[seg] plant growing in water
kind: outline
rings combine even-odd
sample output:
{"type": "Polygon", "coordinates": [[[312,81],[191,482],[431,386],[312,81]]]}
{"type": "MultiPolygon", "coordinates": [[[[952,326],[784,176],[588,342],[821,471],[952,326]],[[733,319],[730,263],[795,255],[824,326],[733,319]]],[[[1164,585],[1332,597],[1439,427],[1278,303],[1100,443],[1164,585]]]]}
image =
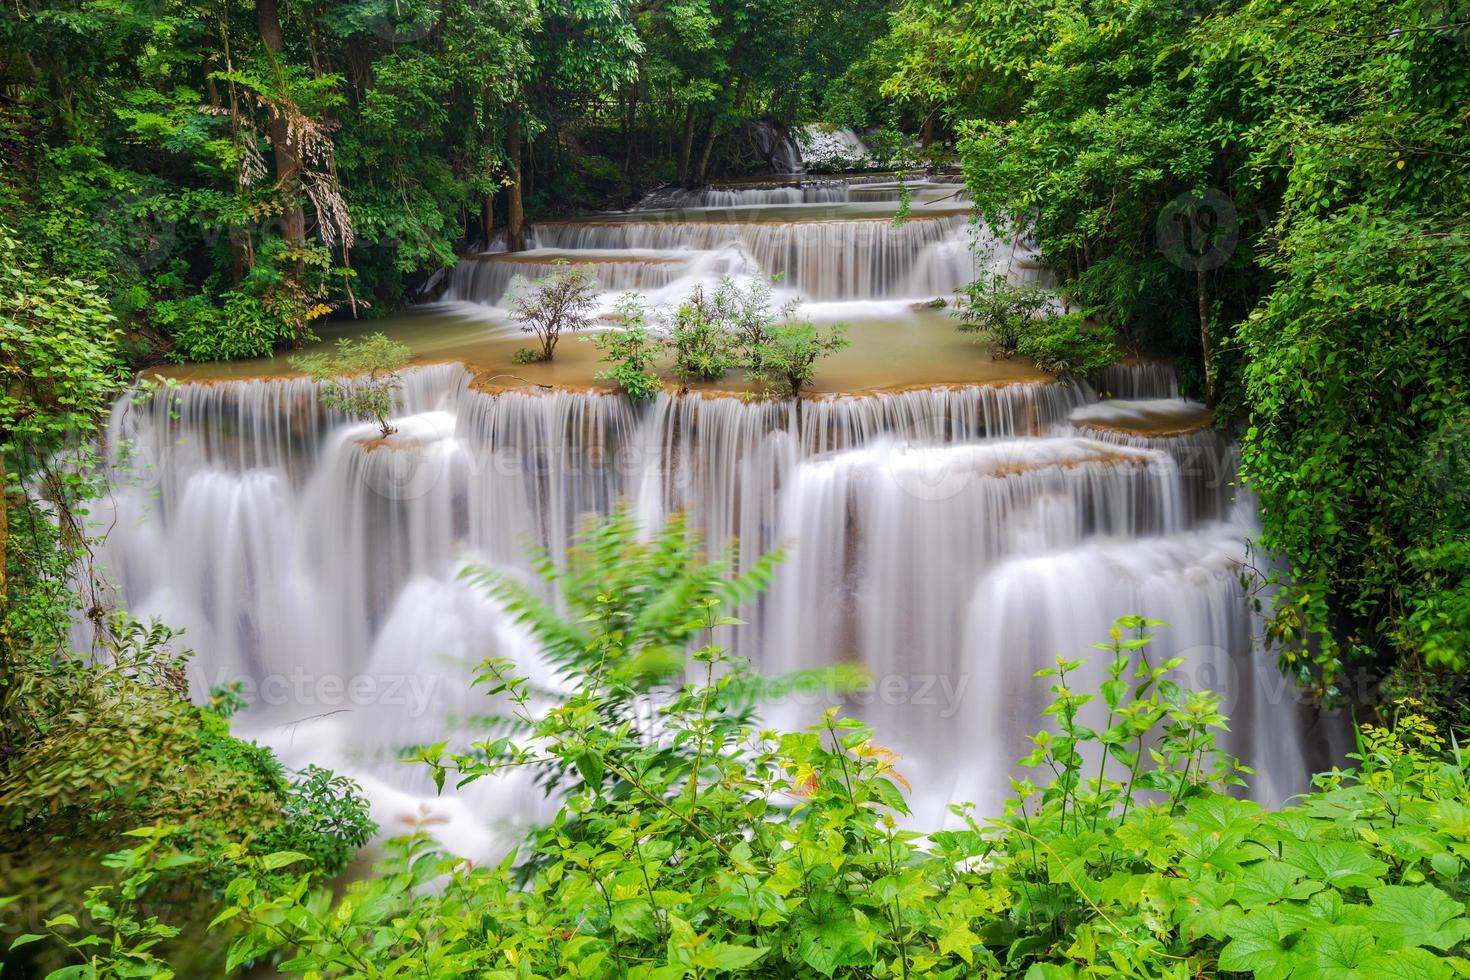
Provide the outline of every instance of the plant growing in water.
{"type": "Polygon", "coordinates": [[[634,400],[646,400],[654,397],[663,387],[652,367],[661,345],[648,328],[646,311],[636,293],[627,293],[619,301],[614,313],[621,322],[620,328],[604,331],[589,339],[603,353],[599,360],[612,366],[597,373],[596,379],[613,381],[634,400]]]}
{"type": "Polygon", "coordinates": [[[1015,354],[1028,329],[1047,307],[1052,295],[1039,287],[1013,282],[1007,273],[985,268],[977,279],[961,288],[951,316],[958,320],[960,331],[976,334],[978,339],[989,346],[992,358],[1008,359],[1015,354]]]}
{"type": "Polygon", "coordinates": [[[514,277],[511,285],[510,316],[526,332],[534,334],[540,345],[540,351],[518,349],[514,358],[516,363],[548,362],[553,359],[556,346],[563,332],[575,332],[589,327],[595,319],[592,314],[596,301],[597,279],[571,263],[557,262],[550,273],[533,281],[519,275],[514,277]]]}
{"type": "Polygon", "coordinates": [[[1108,330],[1100,324],[1090,324],[1082,314],[1076,312],[1059,315],[1044,315],[1028,323],[1016,348],[1016,353],[1031,360],[1042,370],[1061,376],[1087,376],[1117,362],[1121,355],[1108,330]]]}
{"type": "Polygon", "coordinates": [[[808,321],[789,321],[768,326],[760,342],[748,350],[747,359],[749,376],[780,397],[799,397],[803,389],[812,382],[819,359],[849,346],[845,325],[838,323],[822,330],[808,321]]]}
{"type": "Polygon", "coordinates": [[[411,353],[406,345],[391,340],[380,332],[358,341],[342,338],[330,352],[296,356],[291,359],[292,366],[316,379],[320,385],[319,400],[327,407],[356,417],[375,421],[384,438],[396,431],[388,420],[393,408],[393,394],[402,385],[398,372],[408,361],[411,353]]]}
{"type": "Polygon", "coordinates": [[[730,278],[722,280],[713,294],[707,294],[702,284],[697,284],[686,299],[666,316],[666,332],[674,358],[673,371],[679,379],[713,381],[722,377],[739,361],[735,343],[735,333],[741,308],[742,291],[730,278]]]}

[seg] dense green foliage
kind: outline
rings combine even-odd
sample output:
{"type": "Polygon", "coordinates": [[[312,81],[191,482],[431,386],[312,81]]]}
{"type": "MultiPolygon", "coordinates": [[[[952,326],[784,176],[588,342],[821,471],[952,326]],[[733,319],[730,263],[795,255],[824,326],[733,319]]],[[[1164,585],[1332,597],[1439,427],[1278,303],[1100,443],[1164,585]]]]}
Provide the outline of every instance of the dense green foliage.
{"type": "MultiPolygon", "coordinates": [[[[337,874],[373,831],[355,785],[320,769],[288,774],[268,750],[230,737],[225,710],[231,701],[222,694],[213,709],[194,706],[188,702],[183,659],[170,653],[174,638],[163,626],[145,627],[121,617],[109,621],[96,658],[52,657],[41,651],[25,651],[7,677],[10,710],[0,729],[4,779],[0,783],[0,873],[6,896],[26,898],[7,918],[7,945],[57,915],[82,912],[83,892],[97,886],[96,857],[128,844],[128,835],[141,826],[168,825],[171,847],[191,857],[155,870],[166,873],[152,890],[154,906],[187,911],[170,921],[186,935],[168,949],[177,962],[201,968],[221,947],[204,943],[211,905],[233,874],[225,860],[226,850],[243,841],[250,853],[267,854],[284,848],[303,852],[317,873],[337,874]]],[[[24,962],[57,964],[61,950],[49,943],[26,946],[24,962]]],[[[105,923],[95,910],[82,924],[89,934],[105,923]]]]}
{"type": "Polygon", "coordinates": [[[951,316],[955,318],[961,331],[975,334],[988,348],[993,358],[1008,359],[1015,354],[1022,339],[1047,311],[1054,298],[1050,292],[1036,285],[1014,281],[1007,271],[987,270],[961,289],[951,316]]]}
{"type": "Polygon", "coordinates": [[[1016,348],[1017,353],[1030,360],[1043,370],[1064,377],[1088,377],[1117,362],[1122,355],[1107,329],[1088,322],[1082,314],[1074,312],[1042,318],[1023,334],[1016,348]]]}
{"type": "Polygon", "coordinates": [[[1181,357],[1185,372],[1229,420],[1243,420],[1245,476],[1259,495],[1265,524],[1264,549],[1289,559],[1293,570],[1272,631],[1297,677],[1328,695],[1346,657],[1463,669],[1470,660],[1466,551],[1470,530],[1461,487],[1467,368],[1464,215],[1470,202],[1470,75],[1464,9],[1452,3],[1249,0],[1218,5],[1152,0],[1123,4],[1069,0],[1020,5],[999,1],[904,0],[887,39],[869,55],[888,95],[907,105],[938,111],[955,131],[978,210],[993,224],[1036,242],[1069,300],[1136,349],[1181,357]]]}
{"type": "Polygon", "coordinates": [[[885,26],[886,3],[802,3],[795,0],[685,0],[669,5],[636,5],[604,0],[562,6],[494,0],[349,0],[231,3],[25,0],[0,25],[0,55],[7,95],[0,121],[0,153],[11,184],[0,199],[38,259],[94,284],[143,350],[197,359],[259,356],[309,337],[312,321],[327,312],[367,316],[398,305],[471,243],[503,235],[511,249],[523,247],[527,215],[629,201],[656,184],[765,170],[754,126],[772,133],[821,116],[824,105],[840,102],[847,122],[863,125],[880,115],[872,90],[843,85],[843,76],[885,26]]]}
{"type": "MultiPolygon", "coordinates": [[[[1063,659],[1046,671],[1054,698],[1025,764],[1047,778],[1017,780],[1004,816],[985,820],[964,803],[953,808],[960,828],[923,834],[905,827],[907,781],[900,760],[864,725],[829,708],[797,732],[756,728],[753,704],[799,685],[852,683],[841,668],[817,676],[763,679],[715,640],[771,575],[770,557],[733,576],[731,556],[703,560],[681,521],[647,537],[625,511],[582,535],[563,569],[545,558],[541,569],[561,590],[563,613],[524,584],[484,569],[469,572],[530,627],[569,686],[558,694],[531,685],[508,660],[487,661],[478,681],[507,713],[496,735],[456,751],[443,743],[419,751],[441,785],[460,785],[524,767],[563,802],[554,818],[497,866],[475,866],[436,850],[424,835],[392,842],[376,875],[336,892],[316,886],[304,853],[229,851],[236,872],[215,922],[233,935],[226,968],[275,957],[280,972],[321,977],[708,977],[740,974],[800,977],[1197,977],[1455,977],[1470,968],[1465,861],[1470,860],[1470,765],[1406,702],[1386,726],[1364,726],[1353,770],[1333,770],[1291,808],[1272,812],[1229,794],[1250,774],[1214,748],[1214,733],[1225,726],[1217,695],[1181,689],[1171,678],[1181,660],[1151,658],[1150,621],[1127,616],[1098,648],[1110,667],[1098,692],[1075,691],[1068,678],[1082,663],[1063,659]]],[[[136,875],[175,860],[174,829],[160,826],[112,863],[136,875]]],[[[124,955],[148,957],[162,922],[125,931],[124,955]]]]}
{"type": "MultiPolygon", "coordinates": [[[[8,169],[0,180],[0,361],[5,378],[0,404],[0,456],[4,462],[0,515],[5,574],[0,579],[0,916],[5,975],[124,976],[161,975],[151,957],[167,957],[185,976],[211,972],[228,939],[206,929],[215,902],[233,873],[224,855],[299,850],[317,874],[337,874],[374,830],[355,784],[320,769],[287,772],[267,749],[231,737],[227,715],[237,700],[225,692],[207,708],[190,704],[176,638],[165,626],[143,626],[114,611],[108,584],[93,567],[88,509],[105,490],[94,459],[104,416],[128,379],[117,297],[103,285],[118,283],[106,261],[114,227],[86,227],[82,212],[69,206],[53,214],[16,206],[18,175],[8,169]],[[36,243],[51,233],[97,251],[65,260],[36,243]],[[99,876],[97,857],[129,844],[142,827],[159,826],[133,854],[108,860],[99,876]],[[98,972],[63,965],[94,955],[108,964],[98,972]],[[150,893],[140,920],[125,920],[145,887],[150,893]],[[147,944],[136,960],[127,948],[147,944]]],[[[91,194],[105,188],[83,169],[68,176],[70,189],[91,194]]],[[[163,385],[140,384],[134,398],[169,397],[163,385]]],[[[132,447],[117,441],[106,449],[124,455],[132,447]]],[[[3,151],[12,165],[16,146],[6,139],[3,151]]]]}

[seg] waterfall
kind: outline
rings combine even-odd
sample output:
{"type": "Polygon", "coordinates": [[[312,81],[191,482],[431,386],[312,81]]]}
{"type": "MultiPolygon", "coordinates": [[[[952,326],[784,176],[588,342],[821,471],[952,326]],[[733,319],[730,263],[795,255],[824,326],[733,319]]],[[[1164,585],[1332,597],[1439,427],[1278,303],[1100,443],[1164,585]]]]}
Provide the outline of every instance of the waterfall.
{"type": "Polygon", "coordinates": [[[976,276],[968,241],[969,218],[961,213],[931,217],[916,217],[900,225],[881,219],[845,219],[769,222],[713,217],[707,220],[645,220],[547,221],[535,226],[537,248],[584,251],[636,250],[661,252],[674,259],[682,252],[715,252],[733,245],[748,257],[750,270],[780,277],[782,285],[812,300],[909,297],[922,299],[950,294],[976,276]]]}
{"type": "MultiPolygon", "coordinates": [[[[465,562],[482,562],[530,581],[529,547],[564,551],[581,517],[628,500],[653,524],[679,508],[712,546],[738,538],[745,561],[771,546],[790,550],[769,595],[738,642],[768,671],[853,660],[905,697],[852,704],[936,779],[925,791],[923,813],[938,819],[951,792],[994,793],[1022,734],[1040,724],[1030,673],[1059,653],[1084,657],[1115,615],[1134,610],[1170,621],[1159,649],[1197,649],[1242,685],[1271,672],[1253,651],[1256,626],[1237,579],[1251,520],[1227,486],[1201,488],[1200,474],[1182,471],[1178,436],[1140,436],[1088,426],[1089,419],[1138,415],[1142,407],[1097,401],[1086,386],[1048,383],[940,388],[780,403],[706,394],[662,395],[641,411],[617,394],[533,390],[478,392],[463,369],[445,364],[408,373],[391,437],[322,409],[309,382],[288,379],[186,386],[169,395],[122,400],[111,427],[129,451],[115,458],[116,489],[95,519],[112,527],[98,557],[128,607],[187,628],[196,690],[239,679],[256,691],[333,679],[331,693],[256,704],[246,729],[300,760],[315,741],[330,747],[326,760],[370,781],[390,809],[429,797],[423,775],[391,762],[401,748],[490,710],[467,685],[475,661],[496,652],[538,667],[533,643],[490,601],[456,579],[465,562]],[[937,708],[914,700],[920,688],[954,702],[937,708]]],[[[1269,743],[1268,757],[1255,759],[1275,793],[1302,773],[1294,716],[1245,700],[1250,723],[1230,748],[1246,756],[1269,743]]],[[[505,794],[486,785],[456,802],[423,804],[457,822],[505,794]]]]}
{"type": "Polygon", "coordinates": [[[619,293],[630,290],[647,291],[661,289],[689,274],[692,256],[646,251],[609,252],[604,256],[593,250],[577,252],[538,249],[516,253],[488,253],[468,257],[458,263],[450,273],[446,296],[450,300],[471,301],[499,305],[505,300],[516,275],[532,279],[547,275],[558,262],[571,262],[596,279],[601,290],[619,293]]]}
{"type": "MultiPolygon", "coordinates": [[[[537,818],[546,806],[535,789],[507,776],[437,799],[425,769],[395,762],[415,742],[469,739],[498,704],[469,687],[475,664],[487,656],[511,656],[542,685],[556,684],[529,634],[459,575],[471,563],[537,586],[531,550],[562,556],[582,520],[626,502],[652,527],[680,510],[712,550],[738,540],[742,566],[773,547],[787,553],[769,593],[742,614],[750,625],[725,637],[769,672],[849,661],[866,667],[873,684],[845,701],[904,755],[919,827],[942,824],[948,803],[973,799],[986,814],[998,810],[1026,734],[1044,725],[1045,686],[1031,676],[1059,655],[1086,660],[1079,687],[1096,682],[1104,656],[1091,648],[1117,616],[1136,612],[1165,621],[1152,650],[1185,657],[1188,681],[1221,692],[1236,721],[1224,744],[1258,770],[1256,792],[1271,800],[1300,789],[1325,740],[1302,736],[1312,719],[1260,644],[1261,625],[1240,579],[1257,526],[1253,502],[1236,487],[1237,449],[1201,405],[1183,400],[1171,365],[1140,360],[1110,368],[1097,384],[1016,381],[886,389],[880,362],[870,393],[817,395],[795,403],[708,391],[665,392],[638,406],[615,392],[526,387],[482,391],[472,370],[451,362],[406,371],[389,435],[323,407],[310,380],[285,378],[199,383],[121,398],[107,426],[111,491],[94,510],[98,565],[118,602],[184,629],[194,693],[241,681],[253,706],[238,724],[295,766],[314,761],[362,779],[385,828],[427,819],[453,848],[481,856],[496,850],[499,826],[537,818]]],[[[759,270],[780,274],[783,294],[844,303],[909,344],[913,300],[947,295],[975,275],[971,237],[985,235],[951,199],[957,185],[930,180],[918,196],[933,205],[900,224],[892,221],[893,175],[860,180],[766,184],[663,194],[644,211],[538,223],[532,251],[468,256],[450,275],[451,299],[502,306],[513,275],[542,275],[555,261],[583,262],[607,294],[636,288],[654,303],[682,297],[692,283],[759,270]]],[[[826,700],[798,696],[771,708],[772,719],[806,726],[826,700]]]]}

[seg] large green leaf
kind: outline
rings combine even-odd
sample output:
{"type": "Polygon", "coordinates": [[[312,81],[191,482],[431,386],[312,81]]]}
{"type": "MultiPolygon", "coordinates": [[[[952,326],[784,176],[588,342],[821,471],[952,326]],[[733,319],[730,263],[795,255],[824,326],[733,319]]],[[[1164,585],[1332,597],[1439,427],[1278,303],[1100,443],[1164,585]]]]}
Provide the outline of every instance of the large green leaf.
{"type": "Polygon", "coordinates": [[[1235,883],[1234,901],[1247,910],[1263,907],[1280,901],[1304,899],[1324,887],[1320,881],[1305,879],[1301,869],[1274,861],[1262,861],[1250,865],[1244,869],[1235,883]]]}
{"type": "Polygon", "coordinates": [[[798,931],[798,955],[813,969],[825,976],[831,976],[837,968],[871,962],[872,956],[865,943],[865,931],[857,920],[853,910],[839,898],[819,893],[797,911],[791,920],[798,931]]]}
{"type": "Polygon", "coordinates": [[[1351,888],[1369,888],[1378,883],[1388,866],[1374,857],[1363,845],[1343,842],[1305,842],[1285,846],[1283,856],[1284,861],[1293,867],[1299,869],[1311,879],[1340,889],[1351,888]]]}
{"type": "Polygon", "coordinates": [[[1408,886],[1385,885],[1370,889],[1371,906],[1354,909],[1354,921],[1372,930],[1381,945],[1391,948],[1425,946],[1448,950],[1470,937],[1470,921],[1465,918],[1463,904],[1452,899],[1443,891],[1432,885],[1408,886]]]}
{"type": "Polygon", "coordinates": [[[1221,950],[1218,964],[1221,970],[1253,973],[1258,980],[1286,980],[1292,972],[1291,949],[1283,943],[1283,937],[1291,933],[1283,933],[1283,918],[1276,910],[1267,908],[1239,914],[1233,917],[1226,930],[1230,941],[1221,950]]]}

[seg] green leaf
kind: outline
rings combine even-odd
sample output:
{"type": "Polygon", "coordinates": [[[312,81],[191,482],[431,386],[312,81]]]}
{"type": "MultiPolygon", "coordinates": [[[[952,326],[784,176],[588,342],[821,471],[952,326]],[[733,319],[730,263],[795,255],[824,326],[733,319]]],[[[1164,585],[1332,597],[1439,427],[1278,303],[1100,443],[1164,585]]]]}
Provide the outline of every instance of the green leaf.
{"type": "Polygon", "coordinates": [[[1328,884],[1339,889],[1354,888],[1369,888],[1379,883],[1388,866],[1374,857],[1361,845],[1353,843],[1319,841],[1287,845],[1284,849],[1283,860],[1292,867],[1300,869],[1311,879],[1328,884]]]}
{"type": "Polygon", "coordinates": [[[1320,881],[1304,880],[1300,869],[1274,861],[1261,861],[1250,865],[1244,869],[1237,880],[1233,899],[1245,910],[1255,909],[1286,900],[1304,899],[1324,887],[1320,881]]]}
{"type": "Polygon", "coordinates": [[[611,919],[614,928],[623,933],[645,939],[654,939],[657,934],[657,924],[652,907],[648,901],[643,899],[634,899],[614,903],[611,919]]]}
{"type": "Polygon", "coordinates": [[[246,933],[237,937],[229,946],[226,956],[225,971],[230,972],[242,965],[253,961],[269,952],[270,947],[264,940],[250,933],[246,933]]]}
{"type": "Polygon", "coordinates": [[[590,787],[601,788],[604,771],[604,765],[600,756],[590,750],[576,755],[573,760],[576,767],[590,787]]]}
{"type": "Polygon", "coordinates": [[[1464,917],[1465,906],[1432,885],[1408,886],[1385,885],[1368,890],[1371,907],[1355,909],[1354,921],[1372,931],[1381,945],[1388,948],[1427,946],[1447,951],[1470,937],[1470,921],[1464,917]]]}
{"type": "Polygon", "coordinates": [[[13,951],[18,948],[33,942],[47,938],[46,934],[35,934],[27,933],[19,936],[11,942],[9,949],[13,951]]]}
{"type": "Polygon", "coordinates": [[[1298,955],[1299,962],[1308,968],[1312,976],[1328,980],[1339,980],[1368,976],[1360,971],[1361,964],[1375,952],[1374,936],[1370,930],[1357,926],[1344,925],[1308,930],[1304,935],[1298,955]]]}
{"type": "Polygon", "coordinates": [[[968,924],[962,919],[957,921],[952,925],[940,936],[938,945],[941,953],[958,955],[968,964],[973,963],[973,947],[980,944],[980,939],[968,928],[968,924]]]}
{"type": "Polygon", "coordinates": [[[1282,942],[1282,918],[1276,910],[1267,908],[1236,915],[1225,929],[1230,940],[1221,950],[1218,965],[1221,970],[1253,973],[1258,980],[1285,980],[1292,972],[1290,951],[1282,942]]]}
{"type": "Polygon", "coordinates": [[[793,915],[792,922],[798,931],[797,954],[813,969],[825,976],[831,976],[840,966],[852,966],[870,962],[872,958],[864,943],[864,932],[847,904],[839,898],[828,893],[817,893],[793,915]]]}
{"type": "Polygon", "coordinates": [[[767,952],[767,947],[747,947],[724,943],[715,943],[713,949],[713,958],[715,967],[722,970],[733,971],[744,970],[761,958],[767,952]]]}
{"type": "Polygon", "coordinates": [[[264,870],[270,871],[279,869],[298,862],[308,862],[312,859],[308,855],[293,851],[278,851],[267,855],[261,859],[261,864],[264,870]]]}
{"type": "Polygon", "coordinates": [[[95,980],[96,972],[93,966],[89,964],[67,966],[53,971],[46,975],[46,980],[95,980]]]}

